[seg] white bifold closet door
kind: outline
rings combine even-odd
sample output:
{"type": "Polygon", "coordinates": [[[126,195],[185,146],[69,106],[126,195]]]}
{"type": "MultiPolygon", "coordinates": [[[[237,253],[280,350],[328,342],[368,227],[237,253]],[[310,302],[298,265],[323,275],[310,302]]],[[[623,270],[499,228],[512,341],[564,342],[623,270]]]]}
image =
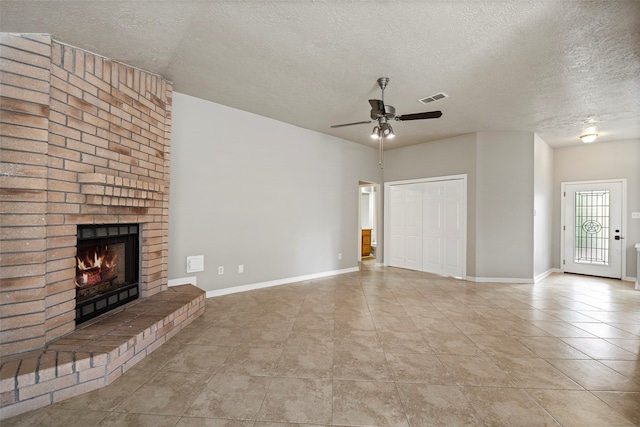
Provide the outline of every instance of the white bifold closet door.
{"type": "Polygon", "coordinates": [[[390,186],[391,255],[389,265],[404,268],[434,273],[447,276],[463,277],[464,226],[462,210],[464,206],[463,179],[454,180],[438,181],[390,186]]]}
{"type": "Polygon", "coordinates": [[[403,268],[418,270],[422,270],[422,213],[423,191],[422,184],[408,184],[389,187],[391,191],[390,197],[392,214],[391,219],[391,246],[390,265],[403,268]]]}
{"type": "Polygon", "coordinates": [[[463,192],[463,180],[451,180],[426,183],[424,184],[423,201],[423,260],[422,271],[448,276],[461,277],[463,273],[462,262],[462,240],[463,226],[462,222],[463,192]]]}

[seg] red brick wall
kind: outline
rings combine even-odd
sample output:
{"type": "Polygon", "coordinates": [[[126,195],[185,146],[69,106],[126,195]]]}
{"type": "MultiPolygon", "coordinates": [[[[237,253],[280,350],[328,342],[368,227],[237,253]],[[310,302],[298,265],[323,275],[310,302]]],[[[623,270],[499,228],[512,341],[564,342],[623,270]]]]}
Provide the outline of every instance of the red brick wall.
{"type": "Polygon", "coordinates": [[[17,35],[4,33],[0,39],[0,222],[0,355],[14,354],[42,347],[52,339],[75,329],[75,245],[78,224],[141,223],[141,296],[147,297],[167,288],[168,212],[172,84],[161,77],[52,40],[48,35],[17,35]]]}

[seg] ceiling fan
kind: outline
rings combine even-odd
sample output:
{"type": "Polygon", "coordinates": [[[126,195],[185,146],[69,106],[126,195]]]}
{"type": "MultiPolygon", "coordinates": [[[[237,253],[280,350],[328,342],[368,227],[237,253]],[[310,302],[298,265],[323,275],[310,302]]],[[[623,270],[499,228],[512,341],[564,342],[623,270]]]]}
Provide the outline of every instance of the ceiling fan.
{"type": "Polygon", "coordinates": [[[382,92],[381,99],[370,99],[369,102],[371,106],[370,116],[372,120],[333,125],[330,128],[337,128],[355,125],[368,124],[377,121],[377,125],[372,130],[371,137],[380,141],[380,165],[382,168],[383,162],[383,142],[384,138],[391,139],[395,136],[389,120],[404,121],[438,118],[442,116],[442,111],[435,111],[419,113],[407,114],[396,116],[394,106],[384,104],[384,91],[390,79],[387,77],[379,77],[377,82],[382,92]]]}

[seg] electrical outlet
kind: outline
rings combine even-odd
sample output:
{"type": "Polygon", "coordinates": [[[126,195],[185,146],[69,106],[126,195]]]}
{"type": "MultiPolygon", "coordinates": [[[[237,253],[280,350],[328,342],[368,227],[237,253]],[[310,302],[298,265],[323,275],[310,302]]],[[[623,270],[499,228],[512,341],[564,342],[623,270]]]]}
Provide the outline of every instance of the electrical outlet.
{"type": "Polygon", "coordinates": [[[244,271],[244,267],[243,265],[239,265],[238,268],[238,273],[243,273],[244,271]]]}
{"type": "Polygon", "coordinates": [[[224,273],[224,268],[223,266],[219,266],[218,269],[218,273],[219,275],[223,275],[224,273]]]}
{"type": "Polygon", "coordinates": [[[632,216],[631,214],[632,219],[640,219],[640,212],[632,212],[632,216]]]}
{"type": "Polygon", "coordinates": [[[338,256],[338,260],[342,260],[342,253],[339,253],[338,256]]]}

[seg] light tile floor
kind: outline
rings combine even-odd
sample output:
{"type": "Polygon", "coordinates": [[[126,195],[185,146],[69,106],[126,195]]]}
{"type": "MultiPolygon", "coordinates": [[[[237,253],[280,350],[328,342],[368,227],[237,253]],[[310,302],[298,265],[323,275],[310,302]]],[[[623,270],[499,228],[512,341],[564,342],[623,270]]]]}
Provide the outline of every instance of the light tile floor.
{"type": "Polygon", "coordinates": [[[208,299],[206,313],[108,387],[3,421],[1,426],[225,426],[264,427],[287,426],[428,426],[432,425],[543,426],[619,426],[640,425],[640,291],[633,290],[633,283],[583,276],[555,274],[534,285],[466,282],[412,271],[364,266],[362,272],[208,299]]]}

